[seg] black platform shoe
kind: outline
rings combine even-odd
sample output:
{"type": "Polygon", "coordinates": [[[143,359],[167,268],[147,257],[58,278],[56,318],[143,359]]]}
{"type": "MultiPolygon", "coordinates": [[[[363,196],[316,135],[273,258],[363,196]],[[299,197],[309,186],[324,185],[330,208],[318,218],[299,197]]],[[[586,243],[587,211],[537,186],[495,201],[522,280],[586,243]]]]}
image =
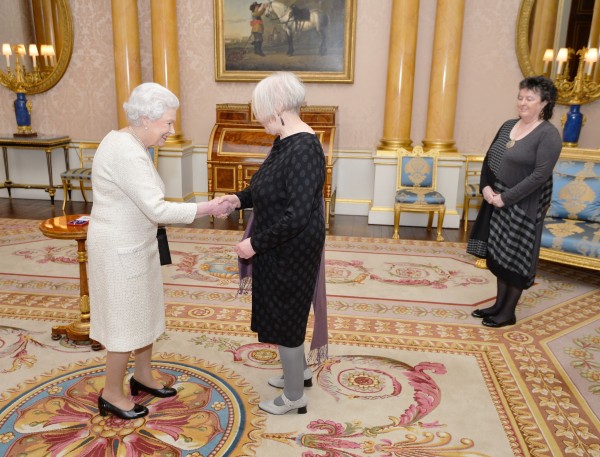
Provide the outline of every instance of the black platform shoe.
{"type": "Polygon", "coordinates": [[[497,328],[516,324],[516,318],[514,315],[513,317],[507,320],[502,322],[498,322],[493,319],[494,318],[488,317],[484,318],[482,322],[483,325],[488,327],[497,328]]]}
{"type": "Polygon", "coordinates": [[[130,420],[140,418],[148,415],[149,411],[146,407],[135,403],[133,408],[129,410],[123,410],[108,402],[100,396],[98,399],[98,406],[99,412],[101,416],[105,416],[110,413],[119,418],[126,420],[130,420]]]}
{"type": "Polygon", "coordinates": [[[132,377],[130,379],[130,388],[132,396],[137,396],[141,390],[148,393],[156,397],[164,398],[169,397],[175,396],[177,394],[177,390],[171,387],[165,387],[157,389],[151,388],[144,385],[139,382],[132,377]]]}
{"type": "Polygon", "coordinates": [[[490,308],[485,308],[483,309],[475,309],[471,314],[473,317],[478,318],[483,318],[495,316],[493,315],[495,314],[489,311],[490,308]]]}

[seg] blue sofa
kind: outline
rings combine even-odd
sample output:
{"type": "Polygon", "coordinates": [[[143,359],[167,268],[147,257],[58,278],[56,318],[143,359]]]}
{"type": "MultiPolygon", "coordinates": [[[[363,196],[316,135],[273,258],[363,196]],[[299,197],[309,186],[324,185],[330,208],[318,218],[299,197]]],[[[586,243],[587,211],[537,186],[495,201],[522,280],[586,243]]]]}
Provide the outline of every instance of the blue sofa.
{"type": "Polygon", "coordinates": [[[596,270],[600,270],[600,150],[569,148],[563,148],[560,158],[553,172],[553,188],[552,203],[544,221],[541,243],[540,259],[596,270]]]}

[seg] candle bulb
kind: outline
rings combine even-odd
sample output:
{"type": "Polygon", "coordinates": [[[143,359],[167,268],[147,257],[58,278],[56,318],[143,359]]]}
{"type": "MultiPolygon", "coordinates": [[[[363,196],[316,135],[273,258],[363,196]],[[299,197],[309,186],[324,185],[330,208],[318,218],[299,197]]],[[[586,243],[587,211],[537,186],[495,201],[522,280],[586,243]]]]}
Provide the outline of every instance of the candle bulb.
{"type": "Polygon", "coordinates": [[[554,50],[552,49],[546,49],[546,50],[543,57],[544,67],[544,73],[546,73],[548,69],[549,64],[554,60],[554,50]]]}
{"type": "Polygon", "coordinates": [[[590,48],[586,53],[584,58],[585,60],[586,71],[585,72],[588,76],[591,75],[594,64],[597,62],[598,58],[598,48],[590,48]]]}
{"type": "Polygon", "coordinates": [[[568,49],[566,48],[560,48],[556,59],[558,63],[558,67],[557,74],[561,75],[564,63],[567,61],[568,57],[568,49]]]}
{"type": "Polygon", "coordinates": [[[9,43],[3,43],[2,46],[2,52],[6,59],[7,67],[8,68],[10,68],[10,55],[12,55],[12,51],[11,47],[9,43]]]}
{"type": "Polygon", "coordinates": [[[56,64],[55,57],[56,54],[55,53],[53,45],[48,45],[48,54],[50,58],[50,65],[53,66],[56,64]]]}
{"type": "Polygon", "coordinates": [[[39,55],[37,47],[35,44],[30,44],[29,47],[29,53],[32,58],[33,66],[34,69],[38,68],[37,67],[37,62],[36,60],[38,55],[39,55]]]}
{"type": "Polygon", "coordinates": [[[45,57],[44,58],[44,63],[47,68],[48,64],[48,45],[41,45],[41,56],[45,57]]]}

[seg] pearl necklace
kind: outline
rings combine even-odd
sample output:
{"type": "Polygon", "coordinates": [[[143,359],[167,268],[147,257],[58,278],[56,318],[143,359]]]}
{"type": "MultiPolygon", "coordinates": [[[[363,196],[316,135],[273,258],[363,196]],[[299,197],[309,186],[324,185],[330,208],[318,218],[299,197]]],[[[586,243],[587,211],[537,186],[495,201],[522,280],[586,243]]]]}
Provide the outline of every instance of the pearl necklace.
{"type": "Polygon", "coordinates": [[[134,138],[143,148],[146,152],[148,152],[148,148],[146,147],[142,141],[136,134],[131,126],[128,127],[129,132],[134,138]]]}
{"type": "MultiPolygon", "coordinates": [[[[537,120],[522,133],[516,134],[518,127],[512,132],[510,133],[515,133],[514,138],[510,138],[508,142],[506,144],[506,148],[512,148],[516,143],[516,141],[520,140],[526,136],[542,122],[541,120],[537,120]]],[[[519,128],[521,125],[523,124],[519,124],[519,128]]],[[[521,122],[521,120],[518,121],[521,122]]]]}

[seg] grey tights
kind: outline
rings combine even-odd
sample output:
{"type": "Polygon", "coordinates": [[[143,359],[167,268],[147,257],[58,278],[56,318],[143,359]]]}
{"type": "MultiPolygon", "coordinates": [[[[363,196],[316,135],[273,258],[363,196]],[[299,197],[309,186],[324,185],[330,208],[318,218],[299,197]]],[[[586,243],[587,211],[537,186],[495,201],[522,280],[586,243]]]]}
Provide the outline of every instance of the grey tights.
{"type": "MultiPolygon", "coordinates": [[[[297,347],[291,348],[283,346],[279,346],[279,353],[283,369],[283,376],[285,380],[284,391],[284,395],[291,401],[295,401],[301,398],[304,392],[304,371],[307,366],[304,350],[304,344],[297,347]]],[[[274,401],[277,406],[281,406],[284,404],[282,399],[279,397],[274,401]]]]}

